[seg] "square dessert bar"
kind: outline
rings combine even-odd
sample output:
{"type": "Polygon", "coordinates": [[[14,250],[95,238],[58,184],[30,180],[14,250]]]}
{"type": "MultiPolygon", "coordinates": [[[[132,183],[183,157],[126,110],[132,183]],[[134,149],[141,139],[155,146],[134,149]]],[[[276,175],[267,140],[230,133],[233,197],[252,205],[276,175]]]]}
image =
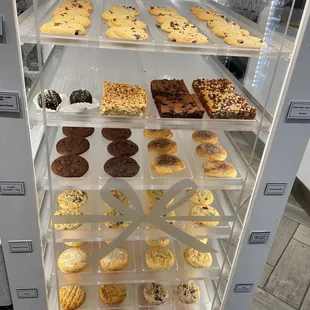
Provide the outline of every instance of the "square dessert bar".
{"type": "Polygon", "coordinates": [[[189,95],[189,92],[183,80],[175,80],[177,79],[170,80],[164,79],[162,80],[155,80],[151,81],[151,90],[153,98],[157,96],[168,96],[176,94],[181,95],[189,95]]]}
{"type": "Polygon", "coordinates": [[[229,92],[233,93],[235,91],[235,87],[231,81],[225,78],[221,79],[210,79],[212,80],[204,79],[197,79],[193,81],[192,86],[194,90],[197,94],[199,96],[200,89],[201,90],[215,91],[224,92],[229,92]]]}
{"type": "Polygon", "coordinates": [[[147,94],[145,89],[137,85],[131,85],[127,84],[115,83],[104,81],[103,94],[100,109],[100,115],[121,116],[141,116],[145,115],[147,104],[147,94]]]}
{"type": "Polygon", "coordinates": [[[205,90],[200,90],[199,97],[210,118],[227,119],[254,119],[256,115],[256,111],[255,107],[251,107],[246,101],[243,97],[237,94],[229,92],[217,92],[219,91],[212,92],[205,90]]]}
{"type": "Polygon", "coordinates": [[[168,97],[162,96],[155,96],[155,103],[159,112],[160,116],[163,118],[190,118],[201,119],[205,111],[203,108],[196,95],[184,94],[186,95],[176,95],[168,97]]]}

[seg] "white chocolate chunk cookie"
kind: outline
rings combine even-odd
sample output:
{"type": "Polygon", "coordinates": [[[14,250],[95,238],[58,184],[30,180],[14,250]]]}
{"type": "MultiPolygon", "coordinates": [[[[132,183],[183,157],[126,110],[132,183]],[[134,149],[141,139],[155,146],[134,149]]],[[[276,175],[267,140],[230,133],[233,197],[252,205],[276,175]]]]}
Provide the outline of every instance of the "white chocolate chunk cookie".
{"type": "Polygon", "coordinates": [[[263,48],[267,47],[267,44],[261,39],[257,37],[251,36],[245,36],[238,34],[233,34],[224,38],[224,42],[227,44],[234,46],[244,47],[263,48]]]}
{"type": "Polygon", "coordinates": [[[165,22],[161,25],[161,29],[167,32],[180,31],[186,32],[189,33],[189,32],[194,33],[198,31],[197,27],[194,25],[189,23],[182,20],[174,19],[176,20],[169,20],[165,22]]]}
{"type": "Polygon", "coordinates": [[[176,15],[177,15],[177,11],[175,9],[164,7],[155,6],[154,8],[152,5],[148,11],[150,14],[158,16],[160,14],[165,14],[170,13],[176,15]]]}
{"type": "Polygon", "coordinates": [[[159,24],[161,24],[169,20],[174,19],[183,20],[187,22],[189,21],[184,17],[179,15],[175,15],[170,13],[166,14],[161,14],[157,16],[156,21],[159,24]]]}
{"type": "Polygon", "coordinates": [[[111,27],[113,28],[109,28],[106,32],[106,36],[110,38],[118,39],[133,40],[147,40],[148,38],[148,34],[142,29],[137,28],[121,27],[111,27]]]}
{"type": "Polygon", "coordinates": [[[147,26],[144,22],[136,20],[136,19],[133,20],[121,18],[113,18],[108,22],[108,26],[111,27],[125,27],[142,29],[146,29],[147,27],[147,26]]]}
{"type": "Polygon", "coordinates": [[[76,23],[81,25],[85,28],[89,27],[91,23],[90,19],[86,17],[78,15],[77,16],[73,16],[61,14],[53,17],[51,21],[53,22],[68,23],[76,23]]]}
{"type": "Polygon", "coordinates": [[[205,35],[198,33],[190,33],[182,31],[174,31],[168,34],[168,40],[175,42],[191,43],[196,44],[206,44],[209,42],[207,37],[205,35]]]}
{"type": "Polygon", "coordinates": [[[78,8],[67,9],[63,8],[58,8],[53,11],[53,15],[57,15],[61,14],[66,13],[69,15],[78,14],[85,17],[89,17],[90,15],[90,13],[88,11],[78,8]]]}
{"type": "Polygon", "coordinates": [[[86,32],[85,28],[81,25],[76,23],[71,23],[50,22],[43,24],[39,30],[43,33],[56,34],[69,35],[84,35],[86,32]]]}

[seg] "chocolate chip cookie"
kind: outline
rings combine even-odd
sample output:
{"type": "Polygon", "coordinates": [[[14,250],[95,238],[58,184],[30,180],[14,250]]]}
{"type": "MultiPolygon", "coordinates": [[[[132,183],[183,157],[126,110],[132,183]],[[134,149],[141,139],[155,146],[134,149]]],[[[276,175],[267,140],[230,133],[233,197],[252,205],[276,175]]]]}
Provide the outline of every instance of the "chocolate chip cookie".
{"type": "Polygon", "coordinates": [[[113,157],[108,160],[104,165],[104,169],[106,173],[113,177],[132,177],[136,175],[139,171],[140,167],[137,162],[133,159],[128,157],[113,157]]]}
{"type": "Polygon", "coordinates": [[[155,283],[154,282],[147,284],[144,288],[143,293],[144,297],[149,304],[158,305],[162,304],[168,299],[169,295],[167,288],[159,283],[155,283]]]}
{"type": "Polygon", "coordinates": [[[89,165],[87,161],[83,157],[76,155],[64,155],[66,156],[61,156],[54,160],[52,164],[51,165],[51,170],[57,175],[63,177],[80,177],[84,175],[88,170],[89,169],[89,165]]]}
{"type": "Polygon", "coordinates": [[[56,145],[56,149],[59,154],[66,155],[79,155],[84,153],[89,149],[90,145],[89,141],[86,139],[81,137],[75,136],[69,136],[58,141],[56,145]]]}
{"type": "Polygon", "coordinates": [[[102,128],[101,132],[102,136],[108,140],[112,141],[119,140],[124,140],[128,139],[131,135],[131,131],[130,129],[122,128],[102,128]]]}
{"type": "Polygon", "coordinates": [[[134,155],[138,152],[139,148],[138,147],[135,143],[130,140],[118,140],[110,143],[107,147],[108,152],[112,155],[117,157],[121,156],[125,156],[129,157],[134,155]]]}
{"type": "Polygon", "coordinates": [[[64,135],[67,136],[74,136],[81,137],[85,138],[91,136],[94,132],[94,128],[88,127],[63,127],[62,130],[64,135]]]}

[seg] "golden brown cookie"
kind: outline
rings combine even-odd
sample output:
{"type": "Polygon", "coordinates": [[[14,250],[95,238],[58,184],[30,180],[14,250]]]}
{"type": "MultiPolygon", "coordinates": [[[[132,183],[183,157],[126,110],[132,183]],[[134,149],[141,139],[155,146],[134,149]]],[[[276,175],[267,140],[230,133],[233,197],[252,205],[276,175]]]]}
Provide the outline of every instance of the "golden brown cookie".
{"type": "Polygon", "coordinates": [[[78,247],[84,244],[84,242],[64,242],[65,245],[72,247],[78,247]]]}
{"type": "Polygon", "coordinates": [[[151,163],[151,167],[152,171],[156,173],[161,175],[172,174],[181,171],[185,169],[185,163],[179,158],[173,155],[161,155],[154,158],[151,163]]]}
{"type": "Polygon", "coordinates": [[[248,31],[244,29],[232,28],[228,26],[224,25],[223,26],[212,28],[212,31],[217,37],[224,38],[231,35],[236,35],[249,36],[249,31],[248,31]]]}
{"type": "Polygon", "coordinates": [[[148,11],[150,14],[158,16],[158,15],[163,14],[172,14],[177,15],[177,11],[174,9],[166,7],[153,6],[152,5],[148,11]]]}
{"type": "Polygon", "coordinates": [[[196,18],[200,20],[206,21],[211,20],[219,19],[223,19],[227,18],[223,15],[218,14],[216,13],[212,10],[204,10],[196,14],[196,18]]]}
{"type": "Polygon", "coordinates": [[[237,177],[237,172],[236,168],[232,164],[225,161],[208,161],[203,164],[204,174],[209,177],[224,178],[233,178],[237,177]]]}
{"type": "Polygon", "coordinates": [[[87,193],[81,190],[66,190],[59,194],[59,195],[57,199],[57,203],[61,208],[66,209],[77,209],[81,207],[87,202],[88,198],[88,197],[87,193]]]}
{"type": "Polygon", "coordinates": [[[146,253],[145,260],[148,267],[153,270],[165,270],[169,269],[174,265],[175,261],[175,259],[173,253],[168,249],[164,247],[151,247],[146,253]]]}
{"type": "Polygon", "coordinates": [[[110,190],[110,191],[115,198],[116,198],[126,205],[128,205],[128,206],[132,203],[129,200],[121,191],[117,190],[110,190]]]}
{"type": "Polygon", "coordinates": [[[170,13],[166,14],[159,14],[156,19],[156,22],[159,24],[161,24],[169,20],[174,19],[184,20],[184,21],[188,22],[188,20],[184,17],[179,15],[175,15],[170,13]]]}
{"type": "Polygon", "coordinates": [[[172,31],[174,32],[170,32],[168,36],[168,40],[175,42],[183,43],[202,44],[206,44],[209,42],[208,38],[204,35],[200,33],[194,33],[183,31],[172,31]]]}
{"type": "Polygon", "coordinates": [[[65,13],[67,13],[69,15],[78,14],[80,15],[88,18],[90,15],[91,14],[87,11],[79,8],[74,8],[67,10],[64,8],[58,8],[53,11],[53,15],[59,15],[65,13]]]}
{"type": "MultiPolygon", "coordinates": [[[[146,190],[145,192],[147,200],[153,205],[157,205],[156,204],[164,194],[167,191],[165,190],[146,190]]],[[[171,204],[174,200],[173,198],[168,204],[167,206],[171,204]]]]}
{"type": "Polygon", "coordinates": [[[203,11],[208,10],[199,6],[193,6],[190,10],[190,12],[194,15],[195,15],[203,11]]]}
{"type": "Polygon", "coordinates": [[[59,7],[62,8],[66,9],[64,10],[77,9],[82,9],[86,11],[87,12],[91,13],[93,10],[93,6],[88,3],[66,2],[62,2],[59,7]]]}
{"type": "Polygon", "coordinates": [[[210,160],[210,161],[215,160],[217,160],[222,161],[226,159],[227,155],[227,154],[226,150],[222,146],[210,143],[202,143],[196,147],[196,153],[199,157],[210,160]]]}
{"type": "MultiPolygon", "coordinates": [[[[173,210],[171,211],[170,211],[161,215],[161,217],[167,217],[165,216],[171,217],[176,216],[175,212],[173,210]]],[[[152,206],[150,206],[146,211],[145,213],[148,215],[149,215],[154,207],[152,206]]],[[[173,225],[175,224],[175,221],[173,220],[169,220],[165,221],[173,225]]]]}
{"type": "Polygon", "coordinates": [[[79,286],[63,286],[59,288],[59,293],[60,305],[63,310],[74,310],[78,308],[85,302],[86,298],[86,294],[84,290],[79,286]]]}
{"type": "Polygon", "coordinates": [[[156,155],[173,155],[177,153],[178,149],[177,143],[173,140],[166,138],[158,138],[160,139],[155,139],[151,141],[147,144],[148,151],[156,155]]]}
{"type": "Polygon", "coordinates": [[[194,25],[183,20],[175,19],[171,19],[169,20],[164,22],[161,26],[161,30],[168,32],[178,31],[182,31],[188,33],[196,33],[198,30],[198,28],[194,25]]]}
{"type": "Polygon", "coordinates": [[[106,256],[104,257],[100,260],[100,264],[103,270],[108,271],[114,271],[121,270],[127,267],[130,261],[130,259],[129,254],[127,250],[123,248],[116,248],[110,253],[106,256]]]}
{"type": "Polygon", "coordinates": [[[139,15],[139,11],[135,8],[131,6],[112,6],[109,8],[109,12],[110,11],[114,13],[119,13],[126,12],[131,14],[135,16],[139,15]]]}
{"type": "Polygon", "coordinates": [[[40,29],[41,33],[53,34],[68,35],[84,35],[86,32],[85,28],[80,24],[71,22],[55,22],[51,21],[46,23],[42,25],[40,29]]]}
{"type": "Polygon", "coordinates": [[[89,27],[91,24],[91,22],[89,18],[79,15],[74,16],[70,15],[60,14],[61,15],[56,15],[52,18],[52,22],[59,23],[64,23],[68,22],[73,23],[77,23],[81,25],[85,28],[89,27]]]}
{"type": "Polygon", "coordinates": [[[144,129],[144,133],[143,131],[145,137],[153,139],[164,138],[172,138],[173,136],[173,134],[171,130],[167,129],[144,129]]]}
{"type": "MultiPolygon", "coordinates": [[[[60,230],[73,230],[78,228],[83,225],[81,224],[83,223],[64,223],[62,224],[54,224],[55,229],[60,230]]],[[[83,213],[78,210],[74,209],[62,209],[55,212],[54,215],[83,215],[83,213]]]]}
{"type": "Polygon", "coordinates": [[[202,143],[211,143],[215,144],[218,142],[218,138],[216,134],[214,132],[207,130],[197,130],[199,131],[195,131],[192,135],[192,139],[197,142],[202,143]]]}
{"type": "Polygon", "coordinates": [[[188,247],[184,252],[184,257],[186,262],[190,265],[195,268],[209,268],[212,264],[212,257],[210,253],[204,252],[200,252],[198,251],[193,248],[188,247]]]}
{"type": "Polygon", "coordinates": [[[192,281],[182,281],[177,287],[177,294],[181,302],[187,304],[192,304],[197,303],[200,299],[200,290],[198,286],[192,281]]]}
{"type": "Polygon", "coordinates": [[[146,285],[143,290],[143,294],[145,299],[149,304],[154,305],[160,305],[164,303],[168,299],[169,295],[167,288],[159,283],[155,283],[153,282],[146,285]]]}
{"type": "Polygon", "coordinates": [[[122,213],[118,212],[117,210],[111,209],[104,213],[104,215],[120,216],[120,221],[118,222],[104,222],[105,226],[108,228],[116,229],[119,228],[124,228],[128,227],[131,223],[130,221],[121,221],[121,219],[122,213]]]}
{"type": "Polygon", "coordinates": [[[226,19],[220,18],[222,19],[218,19],[208,20],[207,23],[208,27],[212,28],[221,27],[230,27],[232,29],[240,29],[240,26],[236,23],[228,19],[226,19]]]}
{"type": "Polygon", "coordinates": [[[60,270],[64,273],[77,273],[82,271],[88,267],[88,265],[86,261],[88,256],[86,252],[80,248],[73,247],[75,248],[69,248],[65,250],[59,255],[58,260],[58,266],[60,270]]]}
{"type": "MultiPolygon", "coordinates": [[[[215,216],[215,217],[220,215],[216,209],[209,205],[208,206],[204,205],[196,205],[190,209],[189,215],[192,216],[215,216]]],[[[215,221],[193,221],[193,223],[198,225],[201,226],[209,227],[213,227],[217,226],[219,222],[215,221]]]]}
{"type": "MultiPolygon", "coordinates": [[[[195,204],[202,205],[208,205],[212,203],[214,199],[213,194],[208,190],[197,190],[194,194],[189,200],[191,202],[195,204]]],[[[191,190],[186,190],[187,193],[191,192],[189,191],[191,190]]]]}
{"type": "Polygon", "coordinates": [[[126,27],[143,29],[147,29],[147,25],[143,22],[135,19],[134,20],[123,18],[117,18],[117,17],[110,20],[109,19],[108,26],[111,27],[126,27]]]}
{"type": "Polygon", "coordinates": [[[122,303],[125,299],[127,295],[126,287],[124,285],[120,284],[106,284],[100,286],[99,291],[100,298],[103,303],[109,305],[117,305],[122,303]]]}
{"type": "Polygon", "coordinates": [[[134,20],[136,19],[134,14],[127,11],[116,12],[108,11],[104,11],[101,16],[103,20],[109,21],[115,18],[119,18],[126,19],[134,20]]]}
{"type": "Polygon", "coordinates": [[[145,240],[145,241],[149,246],[154,247],[164,247],[168,245],[169,245],[170,241],[170,239],[160,239],[156,240],[145,240]]]}
{"type": "Polygon", "coordinates": [[[143,29],[126,27],[111,27],[113,28],[109,28],[106,32],[106,36],[110,38],[116,39],[133,40],[146,40],[148,39],[148,35],[143,29]]]}
{"type": "Polygon", "coordinates": [[[224,42],[227,44],[234,46],[243,47],[263,48],[267,47],[267,46],[266,42],[262,39],[257,37],[251,36],[244,36],[241,34],[230,34],[230,35],[224,38],[224,42]]]}

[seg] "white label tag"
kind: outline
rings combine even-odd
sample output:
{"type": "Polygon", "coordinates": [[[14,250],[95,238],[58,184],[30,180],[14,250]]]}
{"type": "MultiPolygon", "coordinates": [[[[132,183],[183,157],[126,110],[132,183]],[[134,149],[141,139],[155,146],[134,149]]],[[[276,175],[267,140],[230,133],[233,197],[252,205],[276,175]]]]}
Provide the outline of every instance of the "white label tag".
{"type": "Polygon", "coordinates": [[[31,253],[32,251],[32,242],[30,241],[9,241],[10,252],[13,253],[31,253]]]}
{"type": "Polygon", "coordinates": [[[25,191],[24,182],[12,182],[0,181],[0,195],[25,195],[25,191]]]}
{"type": "Polygon", "coordinates": [[[249,293],[251,291],[253,284],[237,284],[235,287],[235,288],[234,292],[237,293],[249,293]]]}
{"type": "Polygon", "coordinates": [[[19,96],[18,93],[12,93],[4,92],[0,92],[0,112],[20,112],[19,96]]]}
{"type": "Polygon", "coordinates": [[[267,183],[265,190],[264,195],[282,195],[284,194],[287,183],[267,183]]]}
{"type": "Polygon", "coordinates": [[[38,298],[38,289],[34,288],[30,288],[32,289],[17,289],[16,292],[17,290],[17,295],[19,299],[37,298],[38,298]]]}
{"type": "Polygon", "coordinates": [[[310,102],[296,101],[291,101],[289,110],[287,115],[287,119],[290,120],[310,120],[310,102]]]}

